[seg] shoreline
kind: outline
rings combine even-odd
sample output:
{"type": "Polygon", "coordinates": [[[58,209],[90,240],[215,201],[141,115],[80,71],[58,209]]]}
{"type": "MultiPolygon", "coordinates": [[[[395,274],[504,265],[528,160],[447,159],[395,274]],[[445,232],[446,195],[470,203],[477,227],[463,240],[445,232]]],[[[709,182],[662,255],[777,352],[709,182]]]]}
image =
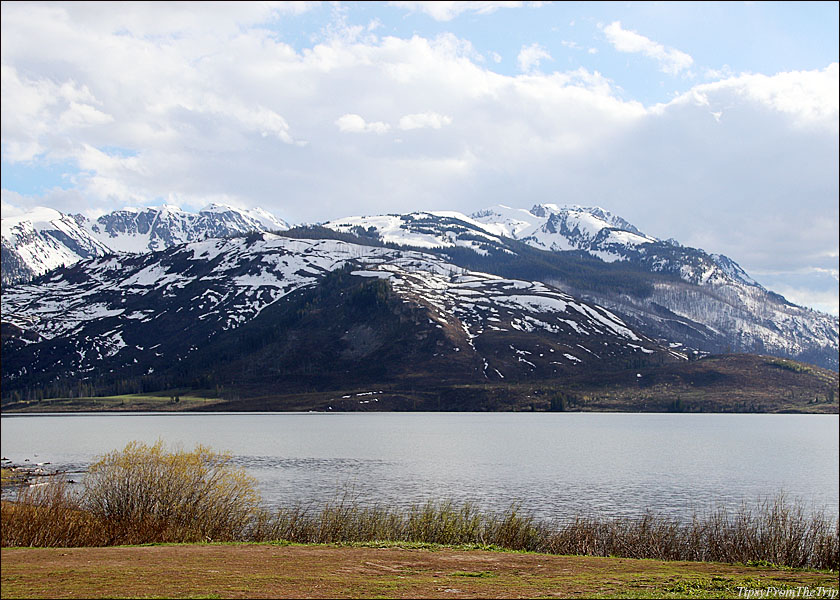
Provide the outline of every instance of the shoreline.
{"type": "Polygon", "coordinates": [[[580,409],[570,409],[561,411],[501,410],[394,410],[384,409],[370,410],[366,409],[356,410],[317,410],[309,409],[291,410],[233,410],[229,408],[225,410],[190,409],[182,410],[129,408],[125,409],[93,407],[86,409],[51,409],[3,409],[0,414],[5,417],[31,416],[110,414],[129,415],[136,414],[209,415],[230,414],[323,414],[521,414],[594,414],[709,415],[840,415],[840,408],[836,407],[832,410],[739,411],[703,411],[677,412],[665,410],[580,409]]]}

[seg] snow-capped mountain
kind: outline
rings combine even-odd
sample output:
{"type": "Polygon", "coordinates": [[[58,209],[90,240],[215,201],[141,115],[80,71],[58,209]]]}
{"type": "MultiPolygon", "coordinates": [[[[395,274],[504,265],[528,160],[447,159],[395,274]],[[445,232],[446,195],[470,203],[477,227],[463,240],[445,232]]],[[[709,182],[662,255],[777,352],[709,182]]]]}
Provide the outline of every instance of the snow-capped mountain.
{"type": "MultiPolygon", "coordinates": [[[[680,245],[674,240],[662,241],[644,234],[626,221],[600,208],[584,208],[577,206],[537,205],[526,213],[531,216],[532,228],[511,232],[512,236],[532,246],[556,251],[566,249],[580,250],[608,262],[623,261],[650,272],[676,276],[683,281],[664,279],[653,283],[651,292],[644,298],[621,295],[556,281],[563,289],[615,310],[649,335],[676,341],[711,352],[729,351],[773,354],[796,358],[834,369],[838,369],[838,318],[794,305],[758,284],[730,257],[680,245]]],[[[513,229],[523,212],[497,206],[471,216],[492,231],[498,228],[513,229]]]]}
{"type": "Polygon", "coordinates": [[[498,205],[474,214],[470,217],[490,231],[497,232],[537,248],[554,251],[580,250],[607,262],[621,260],[636,263],[651,271],[677,274],[684,280],[698,284],[723,284],[734,280],[747,285],[757,285],[735,261],[721,254],[708,254],[701,250],[684,247],[672,239],[664,241],[645,234],[624,219],[599,207],[561,206],[554,204],[538,204],[527,210],[498,205]]]}
{"type": "Polygon", "coordinates": [[[645,234],[625,220],[602,209],[542,204],[528,210],[497,206],[468,216],[451,212],[432,212],[370,217],[353,217],[326,223],[326,227],[340,232],[361,234],[394,245],[439,249],[461,265],[513,277],[516,272],[529,274],[571,294],[610,308],[651,337],[707,352],[738,352],[763,353],[795,358],[837,370],[838,366],[838,318],[797,306],[757,284],[732,258],[681,245],[674,240],[661,241],[645,234]],[[538,249],[550,251],[557,258],[550,268],[544,264],[546,259],[530,254],[510,240],[538,249]],[[573,266],[570,251],[587,255],[599,260],[573,266]],[[453,251],[460,248],[472,249],[484,259],[453,251]],[[636,288],[619,285],[628,278],[640,284],[636,288]],[[589,269],[587,276],[576,274],[573,269],[589,269]]]}
{"type": "Polygon", "coordinates": [[[175,206],[167,205],[142,209],[126,209],[113,212],[87,224],[88,229],[100,240],[113,250],[119,252],[141,252],[162,250],[178,244],[253,232],[279,231],[289,229],[289,224],[260,209],[244,210],[212,203],[197,214],[184,211],[175,206]]]}
{"type": "Polygon", "coordinates": [[[2,218],[2,285],[25,281],[63,265],[70,265],[82,259],[117,252],[145,252],[161,250],[177,244],[214,237],[224,237],[257,231],[275,231],[289,229],[288,224],[261,209],[244,210],[213,203],[195,215],[170,205],[140,209],[126,209],[112,212],[92,221],[81,215],[66,215],[49,208],[39,208],[20,216],[2,218]]]}
{"type": "Polygon", "coordinates": [[[175,378],[179,372],[197,377],[212,362],[212,378],[225,369],[255,370],[255,377],[272,377],[273,386],[298,386],[317,373],[316,386],[337,377],[350,381],[365,369],[384,369],[380,380],[423,371],[458,382],[502,382],[576,375],[641,364],[685,361],[687,357],[638,333],[608,310],[576,299],[545,284],[470,271],[432,254],[327,240],[307,240],[264,234],[258,237],[213,239],[181,245],[153,254],[121,254],[87,260],[56,272],[35,284],[12,286],[3,294],[3,393],[49,381],[61,386],[80,379],[107,380],[111,377],[175,378]],[[254,361],[252,354],[269,342],[275,347],[254,361]],[[242,352],[252,357],[241,366],[242,352]]]}
{"type": "MultiPolygon", "coordinates": [[[[539,248],[549,250],[592,250],[596,252],[605,252],[601,245],[619,244],[634,245],[658,241],[645,235],[627,221],[599,207],[586,208],[575,205],[561,207],[555,204],[538,204],[527,210],[498,205],[473,214],[472,218],[489,230],[514,239],[519,239],[539,248]]],[[[604,260],[617,259],[606,253],[604,260]]]]}
{"type": "MultiPolygon", "coordinates": [[[[359,260],[372,252],[416,251],[446,265],[443,269],[460,269],[539,285],[609,310],[634,330],[666,347],[693,353],[747,352],[793,358],[836,370],[838,366],[838,318],[791,304],[758,284],[734,261],[728,257],[650,237],[623,219],[600,208],[564,207],[544,203],[527,210],[497,206],[469,216],[449,211],[346,218],[291,232],[287,235],[353,242],[346,246],[330,246],[334,264],[347,262],[339,248],[350,248],[359,260]]],[[[34,273],[33,257],[42,257],[35,265],[40,271],[87,257],[120,251],[159,250],[206,237],[287,228],[286,224],[262,212],[248,212],[216,206],[192,215],[171,207],[118,211],[92,222],[45,211],[34,223],[23,219],[4,221],[3,265],[22,266],[34,273]],[[26,246],[26,239],[45,247],[26,246]],[[14,244],[32,251],[19,253],[14,244]],[[78,248],[72,255],[62,248],[78,248]],[[81,240],[68,246],[65,239],[81,240]]],[[[23,326],[35,317],[5,301],[17,295],[4,291],[3,320],[21,327],[29,340],[46,336],[42,327],[23,326]]],[[[158,266],[140,276],[151,286],[148,291],[163,299],[154,286],[175,284],[173,272],[158,266]]],[[[209,323],[215,318],[181,306],[177,326],[184,327],[183,316],[209,323]]],[[[244,322],[254,316],[236,304],[218,310],[244,322]]],[[[132,258],[119,258],[119,265],[152,264],[157,258],[143,255],[132,258]]],[[[234,278],[250,270],[231,257],[234,278]]],[[[441,305],[457,317],[459,302],[441,305]]],[[[298,266],[293,273],[311,273],[313,266],[298,266]]],[[[277,295],[273,282],[259,294],[277,295]]],[[[49,320],[49,327],[59,327],[66,317],[49,320]]],[[[284,256],[295,256],[297,246],[287,246],[284,256]]],[[[84,279],[87,267],[82,268],[74,277],[84,279]]],[[[70,301],[62,296],[58,306],[70,301]]]]}
{"type": "Polygon", "coordinates": [[[4,285],[18,281],[24,281],[60,266],[74,263],[84,258],[103,255],[109,251],[108,247],[100,241],[85,228],[85,221],[83,217],[65,215],[53,209],[40,207],[22,216],[2,217],[2,281],[4,285]]]}
{"type": "Polygon", "coordinates": [[[388,215],[357,217],[349,217],[324,223],[324,227],[340,232],[373,239],[389,244],[419,248],[448,248],[461,247],[485,255],[492,249],[500,249],[506,245],[500,234],[461,213],[450,211],[434,211],[432,212],[420,212],[398,215],[388,215]]]}

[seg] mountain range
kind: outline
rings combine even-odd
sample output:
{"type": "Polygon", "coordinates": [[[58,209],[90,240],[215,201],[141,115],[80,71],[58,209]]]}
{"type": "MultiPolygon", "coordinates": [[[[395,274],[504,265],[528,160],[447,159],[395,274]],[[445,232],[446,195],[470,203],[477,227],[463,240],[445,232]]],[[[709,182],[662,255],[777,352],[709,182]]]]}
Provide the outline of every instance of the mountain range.
{"type": "Polygon", "coordinates": [[[796,359],[837,370],[838,366],[838,318],[797,306],[755,282],[735,261],[723,255],[683,246],[672,239],[662,241],[644,234],[630,223],[600,208],[543,204],[527,210],[498,206],[467,216],[450,212],[348,218],[326,223],[325,227],[392,244],[441,252],[463,266],[507,276],[525,276],[545,282],[574,296],[608,308],[621,316],[627,323],[654,338],[706,353],[734,352],[776,355],[796,359]]]}
{"type": "Polygon", "coordinates": [[[611,397],[607,384],[653,409],[671,406],[701,382],[716,394],[731,394],[731,383],[746,376],[753,391],[781,374],[779,389],[796,389],[790,377],[809,374],[807,398],[835,404],[836,373],[769,358],[724,363],[715,357],[696,360],[710,353],[743,352],[795,359],[837,371],[838,318],[793,305],[755,282],[731,259],[649,236],[604,209],[542,204],[527,210],[497,206],[468,216],[453,212],[429,212],[340,219],[317,226],[294,227],[264,212],[212,206],[195,215],[170,207],[114,212],[92,221],[47,210],[3,222],[3,281],[46,271],[29,282],[3,286],[3,404],[45,397],[126,393],[181,387],[204,390],[234,409],[289,408],[275,399],[314,394],[310,408],[357,407],[354,393],[335,395],[340,390],[366,394],[376,386],[392,392],[375,398],[398,408],[490,408],[538,396],[549,405],[611,397]]]}
{"type": "Polygon", "coordinates": [[[190,213],[170,205],[139,209],[129,208],[113,212],[92,220],[80,214],[66,215],[50,208],[39,208],[20,216],[2,218],[2,285],[6,285],[28,281],[59,266],[68,266],[80,260],[117,252],[145,252],[161,250],[177,244],[214,237],[225,237],[253,231],[271,231],[288,229],[287,223],[260,209],[244,210],[225,205],[211,204],[197,213],[190,213]]]}

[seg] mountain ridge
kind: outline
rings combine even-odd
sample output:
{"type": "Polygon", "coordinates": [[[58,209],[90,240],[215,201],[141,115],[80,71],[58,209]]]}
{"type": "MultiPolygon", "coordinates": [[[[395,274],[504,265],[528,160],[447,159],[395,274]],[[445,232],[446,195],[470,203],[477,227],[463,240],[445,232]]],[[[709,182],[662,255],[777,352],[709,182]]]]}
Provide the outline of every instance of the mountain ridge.
{"type": "MultiPolygon", "coordinates": [[[[428,211],[404,214],[345,218],[318,225],[287,230],[287,235],[308,238],[337,238],[360,245],[409,249],[433,254],[458,267],[509,278],[540,282],[595,305],[606,307],[635,329],[665,346],[698,353],[746,352],[798,359],[832,369],[838,369],[838,318],[796,306],[758,284],[731,258],[648,236],[624,219],[599,207],[563,206],[539,203],[528,210],[499,205],[468,215],[453,211],[428,211]]],[[[124,242],[128,237],[136,250],[173,248],[181,239],[258,232],[270,225],[280,230],[288,225],[262,211],[244,211],[212,205],[191,218],[175,207],[118,210],[94,222],[58,214],[65,230],[87,232],[93,255],[102,249],[102,238],[124,242]]],[[[3,265],[19,260],[20,254],[7,252],[5,234],[8,228],[4,217],[3,265]]],[[[49,238],[58,243],[54,232],[49,238]]]]}
{"type": "MultiPolygon", "coordinates": [[[[218,338],[239,348],[239,329],[249,323],[263,322],[254,332],[257,341],[281,321],[281,347],[262,362],[247,366],[270,373],[272,361],[277,364],[275,376],[287,386],[299,385],[313,368],[318,374],[309,384],[318,386],[325,376],[316,365],[330,364],[329,373],[354,372],[350,365],[371,358],[382,346],[413,348],[424,339],[428,352],[405,363],[464,382],[556,377],[582,370],[610,370],[614,361],[686,361],[686,357],[635,332],[609,311],[577,300],[544,284],[473,272],[427,253],[357,245],[333,240],[300,240],[267,234],[196,242],[145,255],[120,255],[91,259],[54,273],[35,284],[15,286],[4,293],[4,394],[29,389],[45,380],[61,384],[112,373],[150,380],[161,376],[162,371],[180,372],[179,362],[187,373],[202,372],[203,359],[213,363],[213,373],[230,369],[215,364],[225,350],[215,345],[218,338]],[[405,343],[396,343],[380,331],[383,318],[400,332],[405,343]],[[374,324],[335,316],[354,310],[363,315],[373,310],[374,324]],[[301,326],[308,316],[318,313],[310,328],[301,326]],[[323,354],[331,357],[325,362],[312,359],[323,354]],[[319,308],[320,302],[328,302],[329,310],[319,308]]],[[[369,364],[393,366],[395,361],[386,354],[369,364]]],[[[224,362],[236,364],[239,350],[224,362]]]]}
{"type": "Polygon", "coordinates": [[[4,286],[27,281],[60,266],[68,266],[80,260],[117,252],[146,252],[160,250],[178,244],[213,237],[223,237],[257,231],[280,230],[288,229],[288,223],[259,208],[246,210],[220,204],[211,204],[196,213],[190,213],[172,205],[165,204],[157,207],[129,208],[115,211],[92,220],[80,214],[66,215],[50,208],[40,207],[19,216],[2,218],[2,282],[4,286]]]}
{"type": "MultiPolygon", "coordinates": [[[[346,233],[363,233],[368,239],[378,234],[385,243],[410,245],[420,239],[420,247],[446,254],[465,267],[503,274],[511,254],[529,254],[528,250],[511,242],[515,241],[567,262],[591,257],[585,266],[596,275],[594,282],[569,274],[568,270],[545,269],[530,275],[580,298],[608,307],[651,336],[710,353],[734,351],[798,358],[834,370],[838,369],[838,318],[795,305],[755,282],[736,262],[725,256],[646,236],[633,226],[632,231],[615,228],[624,221],[599,208],[563,207],[539,205],[533,209],[486,209],[463,219],[450,212],[439,218],[433,213],[412,213],[408,215],[389,215],[384,236],[381,232],[383,217],[354,217],[326,223],[325,227],[346,233]],[[629,277],[629,270],[610,270],[607,265],[634,267],[641,286],[610,286],[610,276],[629,277]],[[478,254],[460,252],[463,246],[478,254]],[[505,234],[519,235],[521,239],[507,238],[505,234]]],[[[535,257],[530,263],[543,261],[535,257]]]]}

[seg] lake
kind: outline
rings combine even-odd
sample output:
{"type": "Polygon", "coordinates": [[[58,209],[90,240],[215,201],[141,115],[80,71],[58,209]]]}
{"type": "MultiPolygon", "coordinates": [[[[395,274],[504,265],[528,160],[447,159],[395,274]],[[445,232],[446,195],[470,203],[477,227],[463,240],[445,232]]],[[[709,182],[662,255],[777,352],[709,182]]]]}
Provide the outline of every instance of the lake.
{"type": "Polygon", "coordinates": [[[838,513],[838,415],[555,413],[106,413],[88,414],[2,415],[1,455],[17,463],[51,462],[50,468],[73,470],[84,468],[100,455],[136,440],[152,443],[161,438],[168,445],[191,449],[198,443],[233,454],[236,462],[257,478],[265,504],[321,503],[348,493],[361,503],[404,507],[429,500],[473,501],[486,510],[503,510],[516,502],[543,520],[564,519],[579,513],[632,517],[647,510],[680,518],[722,504],[732,508],[783,492],[812,508],[823,508],[835,518],[838,513]]]}

